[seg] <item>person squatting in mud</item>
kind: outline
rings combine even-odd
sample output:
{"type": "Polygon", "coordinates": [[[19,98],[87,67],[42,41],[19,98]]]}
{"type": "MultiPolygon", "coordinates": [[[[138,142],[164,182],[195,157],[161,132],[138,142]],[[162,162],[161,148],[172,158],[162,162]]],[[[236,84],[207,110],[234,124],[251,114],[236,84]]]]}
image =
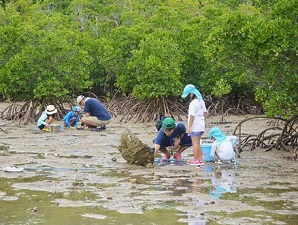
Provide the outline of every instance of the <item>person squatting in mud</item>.
{"type": "Polygon", "coordinates": [[[81,119],[83,126],[83,127],[79,129],[86,129],[89,127],[96,127],[92,130],[94,131],[98,131],[106,129],[106,125],[110,123],[112,115],[111,117],[110,113],[107,110],[98,99],[94,98],[86,97],[82,95],[81,95],[77,97],[77,104],[83,108],[84,115],[81,119]]]}
{"type": "Polygon", "coordinates": [[[161,128],[160,128],[156,137],[153,141],[154,153],[154,159],[156,158],[159,150],[163,153],[164,153],[163,159],[170,159],[171,155],[171,154],[167,148],[172,148],[173,150],[177,150],[173,157],[178,160],[182,159],[181,155],[188,147],[192,146],[191,138],[187,134],[185,125],[181,122],[174,123],[176,121],[172,118],[168,117],[163,120],[161,128]]]}
{"type": "Polygon", "coordinates": [[[65,115],[63,119],[64,125],[66,127],[74,127],[74,128],[78,127],[80,119],[80,107],[78,106],[74,106],[72,109],[72,111],[70,111],[65,115]]]}
{"type": "Polygon", "coordinates": [[[236,154],[238,154],[238,150],[237,150],[239,142],[237,137],[235,136],[226,136],[219,128],[215,127],[211,129],[210,130],[209,135],[210,139],[214,142],[212,144],[210,156],[214,157],[215,158],[215,162],[221,164],[221,161],[229,161],[233,162],[235,158],[236,154]]]}
{"type": "Polygon", "coordinates": [[[50,131],[50,124],[54,121],[57,111],[57,110],[54,105],[48,105],[46,109],[41,115],[38,120],[37,125],[40,130],[45,131],[50,131]]]}

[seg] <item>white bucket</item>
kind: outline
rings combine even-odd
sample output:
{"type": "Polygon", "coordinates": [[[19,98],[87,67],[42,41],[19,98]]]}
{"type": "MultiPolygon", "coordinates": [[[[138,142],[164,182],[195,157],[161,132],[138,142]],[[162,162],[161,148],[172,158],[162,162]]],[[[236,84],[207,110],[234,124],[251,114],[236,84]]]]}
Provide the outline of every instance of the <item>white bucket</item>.
{"type": "Polygon", "coordinates": [[[60,130],[60,125],[58,124],[52,124],[50,127],[51,132],[59,132],[60,130]]]}

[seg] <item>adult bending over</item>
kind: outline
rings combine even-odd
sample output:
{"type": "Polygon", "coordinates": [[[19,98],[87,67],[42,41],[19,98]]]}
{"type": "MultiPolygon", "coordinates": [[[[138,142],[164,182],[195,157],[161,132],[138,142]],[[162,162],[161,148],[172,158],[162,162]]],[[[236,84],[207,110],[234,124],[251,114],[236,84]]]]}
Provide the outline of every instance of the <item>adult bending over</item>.
{"type": "Polygon", "coordinates": [[[110,123],[111,119],[111,115],[110,114],[107,110],[101,103],[98,99],[94,98],[86,97],[82,95],[81,95],[77,97],[77,104],[82,107],[84,110],[84,115],[81,119],[83,126],[83,130],[89,126],[97,127],[93,130],[98,131],[104,129],[106,129],[106,125],[110,123]]]}

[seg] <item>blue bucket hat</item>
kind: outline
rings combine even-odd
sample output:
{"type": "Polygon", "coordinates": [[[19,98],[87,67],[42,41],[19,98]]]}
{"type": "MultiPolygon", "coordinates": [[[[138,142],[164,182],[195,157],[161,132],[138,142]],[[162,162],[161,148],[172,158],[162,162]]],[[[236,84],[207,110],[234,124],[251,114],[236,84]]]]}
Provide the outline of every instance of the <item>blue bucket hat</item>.
{"type": "Polygon", "coordinates": [[[200,92],[196,89],[194,85],[190,84],[186,85],[183,91],[182,98],[185,98],[191,93],[195,94],[198,100],[202,100],[202,96],[200,92]]]}
{"type": "Polygon", "coordinates": [[[222,132],[220,129],[215,127],[216,128],[212,128],[209,133],[210,140],[213,136],[219,144],[223,142],[226,138],[226,137],[222,132]]]}

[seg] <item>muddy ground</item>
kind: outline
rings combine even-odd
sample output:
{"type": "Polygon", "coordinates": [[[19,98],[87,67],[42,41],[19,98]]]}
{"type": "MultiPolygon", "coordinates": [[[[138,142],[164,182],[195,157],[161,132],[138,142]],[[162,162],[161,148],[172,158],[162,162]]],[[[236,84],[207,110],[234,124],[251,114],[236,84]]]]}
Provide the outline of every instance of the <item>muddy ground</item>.
{"type": "MultiPolygon", "coordinates": [[[[144,144],[151,145],[156,133],[155,123],[121,123],[118,116],[108,125],[106,130],[98,132],[87,130],[68,129],[57,133],[40,132],[35,124],[23,125],[18,125],[9,121],[0,120],[1,128],[8,133],[1,132],[0,145],[0,164],[2,168],[0,172],[0,224],[188,224],[297,224],[298,218],[298,192],[297,181],[298,161],[288,161],[282,157],[293,155],[293,153],[275,149],[269,152],[265,152],[261,149],[242,152],[235,170],[232,165],[216,165],[208,161],[203,169],[188,165],[178,166],[169,165],[149,168],[128,164],[121,156],[117,149],[123,129],[128,128],[136,134],[144,144]],[[14,166],[24,168],[23,172],[6,172],[2,171],[8,166],[14,166]]],[[[217,126],[230,134],[239,121],[250,116],[228,116],[225,123],[220,123],[220,117],[211,117],[207,119],[206,137],[211,127],[217,126]]],[[[251,120],[242,127],[242,131],[247,134],[259,132],[268,125],[265,119],[251,120]]],[[[183,153],[184,159],[190,159],[192,155],[191,147],[183,153]]],[[[5,108],[2,103],[1,111],[5,108]]]]}

